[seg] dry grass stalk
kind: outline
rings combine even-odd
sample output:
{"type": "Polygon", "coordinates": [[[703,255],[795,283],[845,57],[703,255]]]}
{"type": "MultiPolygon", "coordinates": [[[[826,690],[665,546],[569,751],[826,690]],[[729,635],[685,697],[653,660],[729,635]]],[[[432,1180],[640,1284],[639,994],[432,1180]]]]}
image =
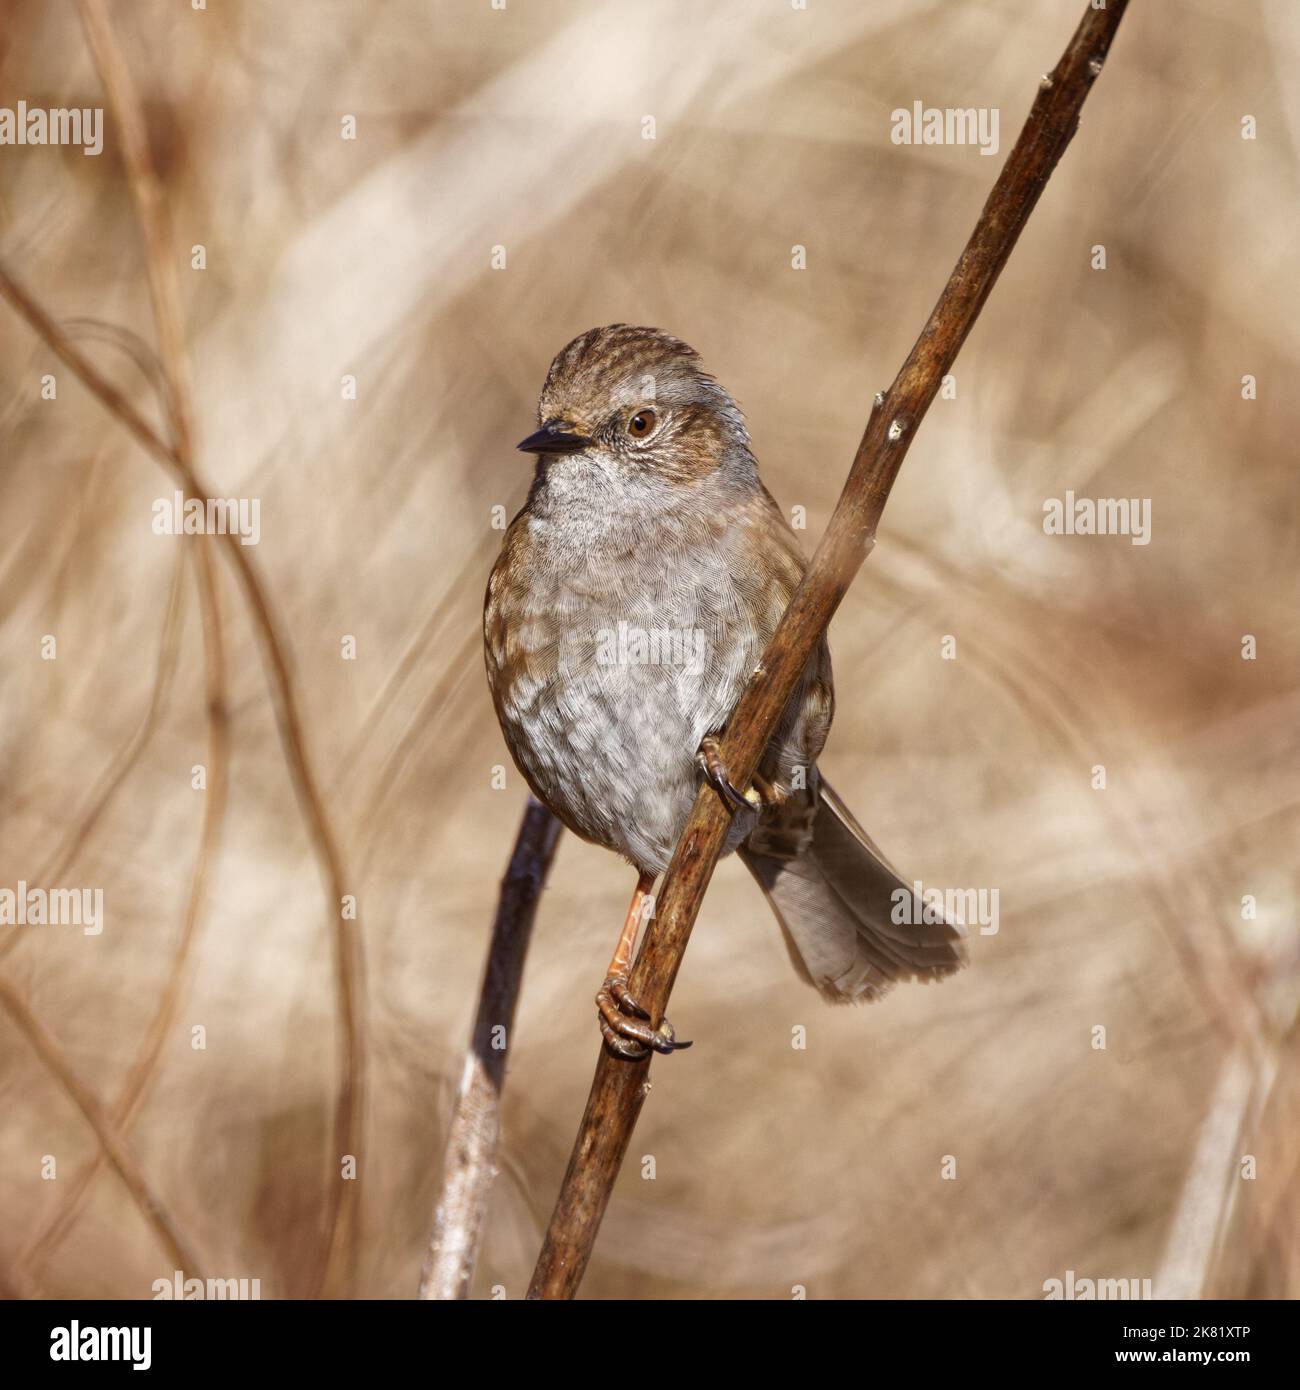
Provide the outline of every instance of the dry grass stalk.
{"type": "MultiPolygon", "coordinates": [[[[177,282],[165,202],[152,164],[143,110],[100,0],[86,0],[81,9],[83,24],[119,124],[125,161],[145,241],[169,419],[176,443],[166,444],[118,389],[100,375],[7,268],[0,264],[0,292],[144,447],[176,476],[188,496],[208,496],[193,460],[191,396],[177,282]]],[[[358,924],[345,921],[340,908],[350,881],[307,749],[284,642],[261,583],[236,535],[223,536],[261,637],[286,758],[329,888],[340,1028],[340,1086],[335,1108],[334,1140],[337,1156],[359,1154],[363,1132],[364,1046],[361,1004],[361,953],[358,924]]],[[[211,771],[220,785],[209,789],[202,845],[190,894],[183,944],[192,927],[225,799],[225,711],[220,657],[208,676],[211,771]]],[[[332,1289],[346,1264],[356,1234],[358,1189],[333,1172],[328,1187],[327,1250],[318,1281],[318,1290],[332,1289]]],[[[210,546],[199,547],[205,637],[211,652],[220,652],[220,623],[210,546]]],[[[135,1066],[122,1099],[135,1105],[150,1063],[135,1066]]],[[[170,1005],[165,1001],[149,1032],[149,1051],[170,1024],[170,1005]]]]}

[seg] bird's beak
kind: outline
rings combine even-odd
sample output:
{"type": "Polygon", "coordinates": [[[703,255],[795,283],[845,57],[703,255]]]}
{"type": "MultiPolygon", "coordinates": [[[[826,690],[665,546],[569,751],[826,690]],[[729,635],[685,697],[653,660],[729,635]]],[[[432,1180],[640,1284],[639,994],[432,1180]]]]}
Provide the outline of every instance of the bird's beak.
{"type": "Polygon", "coordinates": [[[541,428],[521,441],[516,447],[520,451],[538,454],[560,454],[578,452],[590,446],[594,441],[588,437],[571,432],[573,427],[568,421],[547,420],[541,428]]]}

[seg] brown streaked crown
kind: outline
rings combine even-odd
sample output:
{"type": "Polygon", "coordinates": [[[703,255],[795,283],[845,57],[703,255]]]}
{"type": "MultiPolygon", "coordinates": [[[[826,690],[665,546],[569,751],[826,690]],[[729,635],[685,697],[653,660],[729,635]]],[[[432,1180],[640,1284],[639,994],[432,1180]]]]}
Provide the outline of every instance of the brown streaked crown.
{"type": "Polygon", "coordinates": [[[590,330],[574,339],[553,359],[539,398],[538,421],[566,421],[574,430],[612,447],[622,446],[628,420],[645,407],[653,408],[664,420],[662,446],[648,448],[646,462],[664,463],[667,446],[672,445],[673,459],[687,471],[707,453],[715,456],[730,445],[747,452],[748,438],[742,414],[730,395],[703,369],[697,352],[683,341],[652,327],[616,324],[590,330]]]}

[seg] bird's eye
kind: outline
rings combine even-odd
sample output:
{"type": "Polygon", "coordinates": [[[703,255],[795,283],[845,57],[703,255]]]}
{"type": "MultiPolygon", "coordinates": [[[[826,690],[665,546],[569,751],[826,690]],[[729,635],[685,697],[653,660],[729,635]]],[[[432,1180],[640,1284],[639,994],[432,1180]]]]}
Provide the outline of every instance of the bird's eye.
{"type": "Polygon", "coordinates": [[[634,415],[628,422],[628,433],[634,437],[645,438],[653,429],[657,419],[655,411],[648,409],[643,409],[634,415]]]}

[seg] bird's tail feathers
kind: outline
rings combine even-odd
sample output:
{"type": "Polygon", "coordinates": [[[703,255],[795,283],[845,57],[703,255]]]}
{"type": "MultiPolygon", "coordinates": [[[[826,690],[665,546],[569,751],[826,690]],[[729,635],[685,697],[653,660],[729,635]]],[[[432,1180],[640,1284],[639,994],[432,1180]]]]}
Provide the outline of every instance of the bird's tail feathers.
{"type": "Polygon", "coordinates": [[[858,1002],[876,999],[901,979],[936,980],[951,974],[967,962],[963,927],[950,921],[915,922],[913,889],[898,875],[825,780],[821,778],[811,829],[795,853],[783,853],[779,838],[756,831],[739,853],[775,911],[795,968],[831,1002],[858,1002]]]}

